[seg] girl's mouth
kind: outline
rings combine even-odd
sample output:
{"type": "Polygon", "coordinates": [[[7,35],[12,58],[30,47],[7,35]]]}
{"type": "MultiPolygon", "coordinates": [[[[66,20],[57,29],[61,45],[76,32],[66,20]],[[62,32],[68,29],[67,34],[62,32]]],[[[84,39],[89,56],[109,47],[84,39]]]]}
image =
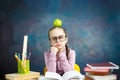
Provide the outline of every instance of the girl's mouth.
{"type": "Polygon", "coordinates": [[[59,47],[63,45],[62,44],[58,44],[55,46],[59,47]]]}

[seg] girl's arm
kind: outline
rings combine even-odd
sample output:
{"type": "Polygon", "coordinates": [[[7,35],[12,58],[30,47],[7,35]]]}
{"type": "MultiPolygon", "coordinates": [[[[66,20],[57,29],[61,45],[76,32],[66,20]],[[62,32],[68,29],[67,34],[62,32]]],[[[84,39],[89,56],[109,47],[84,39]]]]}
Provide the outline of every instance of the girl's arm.
{"type": "Polygon", "coordinates": [[[47,71],[56,72],[56,54],[50,53],[48,52],[50,51],[44,53],[46,68],[47,68],[47,71]]]}
{"type": "Polygon", "coordinates": [[[61,66],[63,68],[64,72],[71,71],[69,70],[74,70],[74,67],[76,54],[74,50],[70,50],[68,57],[68,58],[67,60],[66,55],[67,54],[63,53],[60,54],[61,66]]]}

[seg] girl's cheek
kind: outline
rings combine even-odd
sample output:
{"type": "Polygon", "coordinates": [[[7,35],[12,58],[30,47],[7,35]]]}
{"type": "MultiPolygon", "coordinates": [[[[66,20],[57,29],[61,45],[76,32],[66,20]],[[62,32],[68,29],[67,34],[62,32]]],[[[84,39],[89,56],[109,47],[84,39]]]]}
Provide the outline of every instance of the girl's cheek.
{"type": "Polygon", "coordinates": [[[50,46],[55,46],[55,44],[53,43],[49,43],[52,45],[50,46]]]}

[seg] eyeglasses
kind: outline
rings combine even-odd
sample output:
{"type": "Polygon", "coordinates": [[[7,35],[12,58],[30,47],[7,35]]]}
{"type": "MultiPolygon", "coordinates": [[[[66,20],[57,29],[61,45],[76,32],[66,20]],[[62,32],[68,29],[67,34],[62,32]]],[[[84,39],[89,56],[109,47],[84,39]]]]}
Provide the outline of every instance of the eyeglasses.
{"type": "Polygon", "coordinates": [[[57,37],[51,37],[49,40],[52,42],[57,42],[59,38],[60,43],[61,42],[62,42],[66,40],[66,35],[61,35],[57,37]]]}

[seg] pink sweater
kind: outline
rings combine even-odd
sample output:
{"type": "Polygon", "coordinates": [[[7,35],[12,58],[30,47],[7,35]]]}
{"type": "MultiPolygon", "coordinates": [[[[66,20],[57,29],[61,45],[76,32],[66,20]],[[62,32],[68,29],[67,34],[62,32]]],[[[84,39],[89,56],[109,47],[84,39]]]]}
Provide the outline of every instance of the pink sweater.
{"type": "Polygon", "coordinates": [[[74,69],[75,59],[76,55],[75,51],[70,49],[69,55],[68,56],[68,60],[66,57],[66,51],[59,53],[58,58],[59,56],[59,60],[56,59],[56,55],[54,53],[50,53],[50,51],[45,52],[44,54],[46,67],[48,71],[55,72],[59,73],[60,75],[65,74],[63,73],[74,69]]]}

